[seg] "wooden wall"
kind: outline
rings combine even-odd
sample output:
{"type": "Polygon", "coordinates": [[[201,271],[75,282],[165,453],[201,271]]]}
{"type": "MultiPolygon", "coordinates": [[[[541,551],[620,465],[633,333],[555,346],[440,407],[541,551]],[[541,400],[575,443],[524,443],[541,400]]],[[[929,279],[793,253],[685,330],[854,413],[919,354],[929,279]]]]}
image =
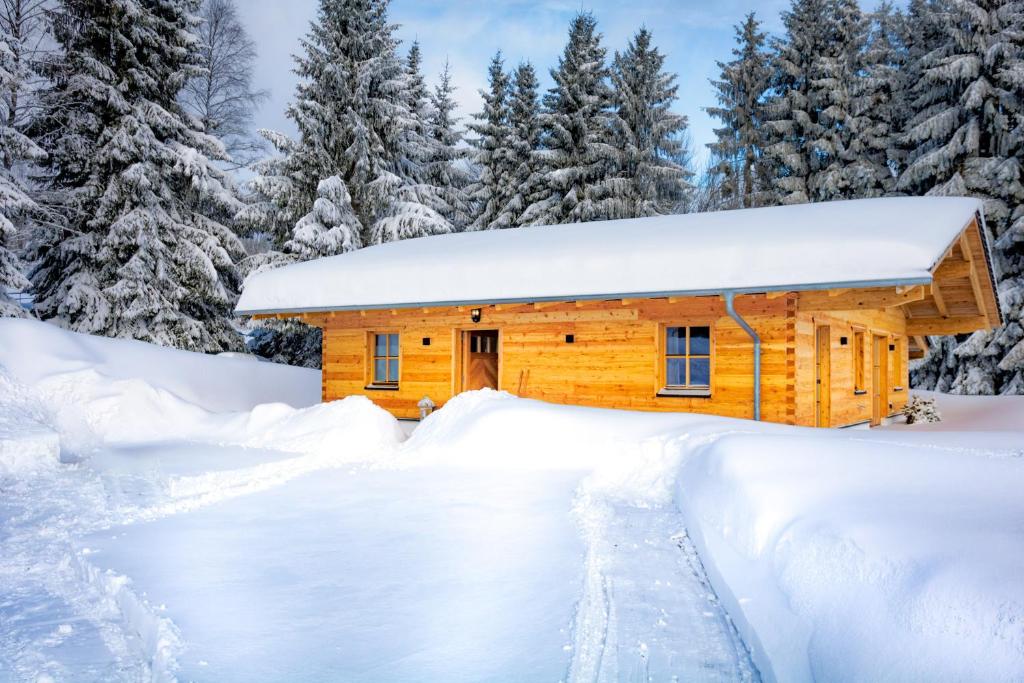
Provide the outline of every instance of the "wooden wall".
{"type": "MultiPolygon", "coordinates": [[[[459,341],[463,330],[500,330],[499,387],[518,395],[561,403],[646,410],[708,413],[749,418],[753,413],[753,344],[745,332],[727,315],[721,297],[672,298],[481,306],[481,322],[471,323],[471,307],[334,312],[308,321],[324,327],[323,368],[323,399],[330,400],[361,393],[401,417],[418,417],[417,401],[428,394],[439,407],[459,390],[459,341]],[[712,325],[712,384],[710,397],[658,397],[663,325],[712,325]],[[369,388],[368,335],[372,332],[400,332],[400,382],[397,390],[369,388]],[[575,343],[565,342],[571,333],[575,343]]],[[[865,353],[870,354],[870,333],[886,334],[892,341],[906,331],[901,308],[849,311],[811,311],[800,308],[800,294],[737,296],[736,309],[757,330],[762,340],[762,419],[811,426],[815,425],[815,327],[824,324],[830,325],[831,367],[831,427],[853,424],[871,419],[871,394],[855,395],[853,387],[853,329],[867,330],[865,353]]],[[[889,383],[905,389],[890,392],[891,412],[896,413],[906,401],[907,344],[905,339],[899,346],[904,376],[889,383]]]]}
{"type": "Polygon", "coordinates": [[[889,353],[888,401],[890,406],[889,415],[898,413],[906,403],[909,387],[907,356],[909,346],[904,335],[906,321],[901,308],[891,308],[878,310],[856,311],[798,311],[796,318],[796,410],[797,423],[811,426],[815,425],[816,398],[815,387],[815,330],[820,324],[830,327],[831,404],[830,427],[846,426],[870,421],[872,416],[871,368],[872,334],[885,335],[888,344],[896,344],[898,351],[889,353]],[[865,331],[864,360],[866,394],[856,394],[854,384],[855,371],[854,333],[857,329],[865,331]],[[902,377],[895,377],[895,353],[902,354],[902,377]],[[848,341],[846,345],[840,344],[843,337],[848,341]]]}
{"type": "MultiPolygon", "coordinates": [[[[522,396],[563,403],[648,410],[711,413],[740,417],[752,417],[753,345],[748,336],[726,313],[720,297],[680,298],[483,306],[481,323],[470,322],[470,307],[339,312],[318,320],[324,329],[323,372],[325,401],[353,394],[364,394],[402,418],[418,416],[417,401],[427,394],[440,406],[457,391],[457,340],[462,330],[500,329],[500,388],[522,396]],[[661,324],[712,325],[712,397],[657,397],[661,324]],[[370,332],[400,332],[401,378],[398,390],[368,389],[367,336],[370,332]],[[566,334],[574,335],[574,343],[566,343],[566,334]],[[430,337],[430,346],[423,346],[423,337],[430,337]]],[[[739,296],[735,307],[762,336],[762,413],[765,420],[791,421],[793,354],[787,351],[792,342],[794,307],[792,297],[739,296]]]]}

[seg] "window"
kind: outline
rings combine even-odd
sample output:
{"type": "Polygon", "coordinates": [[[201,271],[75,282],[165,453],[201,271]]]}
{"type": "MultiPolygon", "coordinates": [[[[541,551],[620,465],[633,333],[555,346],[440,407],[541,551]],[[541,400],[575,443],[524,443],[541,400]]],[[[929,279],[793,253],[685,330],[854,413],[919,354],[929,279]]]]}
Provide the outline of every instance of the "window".
{"type": "Polygon", "coordinates": [[[372,385],[393,385],[397,386],[399,377],[399,333],[378,333],[372,335],[372,385]]]}
{"type": "Polygon", "coordinates": [[[855,393],[866,393],[865,376],[865,332],[862,330],[854,330],[853,335],[853,345],[854,383],[854,389],[855,393]]]}
{"type": "Polygon", "coordinates": [[[711,365],[711,326],[671,326],[665,328],[665,351],[664,356],[665,390],[701,390],[706,394],[710,389],[711,365]]]}

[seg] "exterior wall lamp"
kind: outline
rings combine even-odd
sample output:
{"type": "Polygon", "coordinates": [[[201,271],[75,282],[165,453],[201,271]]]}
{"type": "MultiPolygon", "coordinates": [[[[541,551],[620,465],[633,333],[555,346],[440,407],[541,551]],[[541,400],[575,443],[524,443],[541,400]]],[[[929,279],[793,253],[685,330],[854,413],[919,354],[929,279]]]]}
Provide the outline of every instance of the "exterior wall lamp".
{"type": "Polygon", "coordinates": [[[475,308],[471,310],[471,319],[473,323],[480,323],[482,315],[482,310],[479,308],[475,308]]]}

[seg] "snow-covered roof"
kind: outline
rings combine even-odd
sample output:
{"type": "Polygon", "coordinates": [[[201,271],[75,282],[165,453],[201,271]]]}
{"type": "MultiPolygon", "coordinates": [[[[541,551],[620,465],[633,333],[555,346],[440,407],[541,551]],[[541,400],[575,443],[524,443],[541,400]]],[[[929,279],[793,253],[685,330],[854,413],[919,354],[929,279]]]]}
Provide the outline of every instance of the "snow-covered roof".
{"type": "Polygon", "coordinates": [[[236,311],[240,314],[579,299],[633,297],[923,284],[931,281],[930,271],[961,231],[982,208],[980,201],[968,198],[930,197],[869,199],[432,236],[384,244],[336,256],[291,265],[253,275],[247,280],[236,311]]]}

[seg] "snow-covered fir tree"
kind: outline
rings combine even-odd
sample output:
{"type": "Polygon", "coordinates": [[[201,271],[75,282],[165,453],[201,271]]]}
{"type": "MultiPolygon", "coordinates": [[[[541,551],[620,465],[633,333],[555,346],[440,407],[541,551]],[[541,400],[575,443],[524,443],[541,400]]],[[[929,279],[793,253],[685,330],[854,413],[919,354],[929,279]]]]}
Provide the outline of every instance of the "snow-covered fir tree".
{"type": "Polygon", "coordinates": [[[433,154],[428,163],[428,182],[438,188],[445,203],[440,212],[452,225],[455,230],[464,230],[471,221],[471,208],[466,190],[471,180],[466,163],[466,154],[462,146],[463,136],[456,113],[458,106],[454,98],[456,87],[453,82],[450,64],[446,61],[431,96],[431,108],[428,119],[428,129],[434,143],[433,154]]]}
{"type": "Polygon", "coordinates": [[[853,198],[883,196],[893,193],[896,181],[897,159],[895,143],[905,110],[901,97],[903,71],[906,55],[902,40],[904,33],[904,16],[885,0],[870,17],[870,30],[866,44],[860,54],[854,82],[850,126],[851,130],[844,184],[848,191],[846,196],[853,198]]]}
{"type": "Polygon", "coordinates": [[[597,30],[597,22],[591,14],[580,13],[572,20],[567,44],[555,68],[550,72],[556,85],[543,97],[544,110],[541,116],[542,133],[542,148],[538,153],[543,164],[541,179],[541,193],[526,211],[522,220],[526,224],[536,225],[581,222],[607,218],[600,203],[606,180],[614,167],[614,152],[609,143],[611,91],[609,87],[605,48],[601,45],[602,36],[597,30]]]}
{"type": "Polygon", "coordinates": [[[768,162],[773,168],[774,201],[785,204],[845,198],[857,195],[858,190],[850,186],[846,169],[852,162],[850,150],[854,82],[858,72],[858,56],[865,37],[865,22],[854,0],[794,0],[790,9],[782,14],[786,34],[774,41],[772,96],[765,106],[768,162]]]}
{"type": "Polygon", "coordinates": [[[467,126],[477,136],[471,141],[475,148],[474,162],[479,170],[479,176],[469,189],[469,197],[474,207],[473,229],[480,230],[510,227],[510,223],[498,221],[502,218],[502,210],[511,198],[514,187],[512,179],[513,167],[511,144],[512,140],[509,106],[510,80],[505,70],[502,55],[499,50],[491,60],[488,71],[488,89],[479,91],[484,103],[483,111],[473,114],[475,121],[467,126]]]}
{"type": "Polygon", "coordinates": [[[4,33],[0,33],[0,104],[0,317],[27,317],[25,309],[8,296],[8,291],[24,291],[30,288],[30,283],[24,273],[24,269],[15,247],[15,239],[25,232],[25,219],[40,210],[19,177],[18,162],[41,160],[46,154],[17,128],[16,103],[21,84],[27,78],[27,67],[10,47],[4,33]]]}
{"type": "Polygon", "coordinates": [[[901,40],[904,53],[895,95],[897,118],[895,122],[895,135],[891,144],[890,153],[898,177],[905,170],[911,156],[928,143],[916,142],[905,134],[913,118],[922,113],[925,108],[934,108],[936,104],[918,100],[920,86],[927,68],[924,58],[934,51],[943,47],[947,40],[944,24],[945,14],[943,7],[944,0],[910,0],[902,27],[901,40]]]}
{"type": "Polygon", "coordinates": [[[300,80],[287,114],[294,122],[300,136],[292,143],[282,136],[274,136],[277,158],[259,167],[270,174],[253,182],[263,196],[259,210],[247,209],[244,216],[251,222],[263,215],[280,222],[309,216],[304,225],[307,232],[319,229],[314,208],[321,181],[336,176],[345,185],[358,226],[354,239],[342,242],[317,239],[307,242],[353,249],[380,242],[451,231],[452,225],[432,207],[440,204],[430,186],[424,183],[424,127],[412,101],[424,99],[410,76],[409,65],[398,56],[394,25],[387,21],[388,0],[321,0],[316,18],[302,43],[303,51],[296,58],[296,72],[300,80]]]}
{"type": "Polygon", "coordinates": [[[64,0],[54,33],[65,55],[48,66],[53,85],[44,91],[37,139],[48,154],[47,188],[62,224],[39,235],[32,278],[38,315],[76,331],[138,339],[186,349],[212,352],[240,348],[240,338],[230,323],[238,285],[235,261],[243,252],[237,236],[211,216],[237,207],[228,177],[210,160],[226,158],[221,143],[200,131],[176,100],[180,88],[196,71],[195,1],[187,0],[64,0]]]}
{"type": "Polygon", "coordinates": [[[510,227],[522,225],[523,214],[536,198],[539,184],[543,181],[539,175],[541,168],[537,154],[541,137],[539,83],[533,66],[526,61],[516,68],[512,82],[509,110],[510,136],[511,197],[503,207],[498,221],[499,225],[510,227]]]}
{"type": "Polygon", "coordinates": [[[465,170],[454,166],[461,154],[457,146],[462,136],[456,129],[454,91],[449,64],[445,65],[440,82],[434,92],[429,91],[421,71],[422,58],[419,42],[413,42],[406,61],[406,90],[412,125],[404,131],[406,147],[411,153],[406,174],[417,182],[416,196],[450,224],[450,230],[457,230],[465,226],[468,221],[469,208],[464,190],[468,180],[465,170]]]}
{"type": "Polygon", "coordinates": [[[613,150],[613,175],[604,181],[599,214],[608,218],[631,218],[672,213],[675,208],[685,202],[686,195],[693,189],[688,180],[694,174],[680,162],[687,158],[686,140],[687,118],[670,110],[677,99],[676,75],[663,70],[665,58],[652,43],[652,35],[643,27],[631,40],[623,53],[616,53],[611,67],[612,103],[610,122],[610,145],[613,150]]]}
{"type": "Polygon", "coordinates": [[[879,193],[872,168],[860,157],[864,147],[859,138],[862,131],[856,128],[855,97],[862,81],[862,51],[868,34],[868,23],[855,0],[832,0],[826,4],[826,13],[823,18],[825,39],[832,49],[816,60],[818,68],[811,86],[811,102],[817,113],[819,136],[808,143],[808,151],[817,164],[811,163],[812,173],[808,180],[811,201],[823,201],[875,195],[879,193]]]}
{"type": "Polygon", "coordinates": [[[993,331],[979,331],[961,341],[947,338],[934,346],[927,362],[914,375],[917,385],[957,393],[985,394],[1024,393],[1024,188],[1022,177],[1024,147],[1024,2],[955,0],[945,7],[943,22],[946,38],[941,47],[919,57],[922,77],[912,90],[917,111],[906,132],[906,142],[916,146],[898,183],[899,189],[912,194],[969,195],[984,199],[986,223],[992,237],[997,285],[1006,325],[993,331]]]}
{"type": "Polygon", "coordinates": [[[737,45],[732,51],[734,59],[726,63],[718,62],[720,77],[712,80],[719,106],[706,108],[708,113],[721,121],[722,127],[715,129],[716,141],[708,145],[713,159],[712,171],[718,178],[718,190],[725,205],[732,208],[748,208],[768,204],[768,185],[766,164],[762,160],[765,142],[763,102],[770,85],[770,71],[765,47],[766,36],[752,11],[746,17],[743,23],[735,27],[737,45]]]}

